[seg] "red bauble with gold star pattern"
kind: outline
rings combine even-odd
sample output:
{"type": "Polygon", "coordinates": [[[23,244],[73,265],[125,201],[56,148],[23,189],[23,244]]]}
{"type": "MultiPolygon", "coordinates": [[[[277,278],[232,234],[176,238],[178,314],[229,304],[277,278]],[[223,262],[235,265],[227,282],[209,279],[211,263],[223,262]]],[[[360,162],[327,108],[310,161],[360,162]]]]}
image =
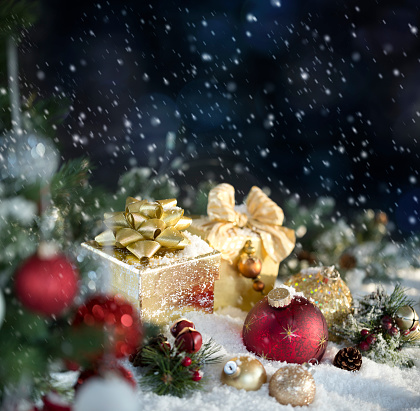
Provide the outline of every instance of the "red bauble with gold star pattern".
{"type": "Polygon", "coordinates": [[[302,296],[294,295],[294,288],[283,286],[273,290],[253,307],[246,317],[243,329],[243,340],[247,349],[261,357],[267,359],[301,364],[313,360],[321,361],[328,343],[328,329],[326,321],[321,311],[307,299],[302,296]]]}

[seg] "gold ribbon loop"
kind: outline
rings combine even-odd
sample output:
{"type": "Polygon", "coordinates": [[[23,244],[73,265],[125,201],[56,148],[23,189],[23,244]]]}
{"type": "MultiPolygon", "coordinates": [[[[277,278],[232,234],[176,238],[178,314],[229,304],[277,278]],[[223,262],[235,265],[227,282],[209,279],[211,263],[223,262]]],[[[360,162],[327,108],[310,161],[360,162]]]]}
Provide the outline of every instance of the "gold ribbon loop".
{"type": "Polygon", "coordinates": [[[104,215],[104,220],[113,218],[113,217],[118,215],[122,213],[120,212],[105,212],[104,215]]]}
{"type": "Polygon", "coordinates": [[[163,211],[163,209],[161,205],[157,202],[144,202],[140,207],[138,211],[141,214],[146,217],[150,219],[160,219],[162,215],[163,211]]]}
{"type": "Polygon", "coordinates": [[[104,220],[105,225],[110,229],[115,231],[117,229],[124,228],[128,228],[130,227],[128,222],[127,221],[123,212],[118,212],[120,213],[116,213],[112,216],[111,217],[104,220]]]}
{"type": "Polygon", "coordinates": [[[184,211],[182,208],[178,207],[176,199],[159,200],[154,202],[149,202],[146,200],[139,200],[129,196],[126,201],[126,207],[125,212],[105,213],[105,223],[109,229],[94,238],[100,246],[108,246],[110,245],[121,248],[126,248],[135,256],[140,259],[150,258],[162,247],[174,249],[182,249],[190,243],[188,239],[181,231],[189,227],[192,221],[191,218],[183,217],[184,211]]]}
{"type": "Polygon", "coordinates": [[[135,199],[137,198],[131,197],[130,196],[126,198],[125,207],[126,207],[130,204],[135,203],[141,201],[140,199],[135,199]]]}
{"type": "Polygon", "coordinates": [[[141,259],[148,258],[152,257],[161,247],[161,246],[158,242],[149,240],[143,240],[145,241],[140,241],[126,247],[131,253],[141,260],[141,259]]]}
{"type": "Polygon", "coordinates": [[[112,230],[107,230],[103,232],[95,237],[95,240],[99,245],[104,246],[113,246],[115,243],[115,238],[114,234],[112,230]]]}
{"type": "Polygon", "coordinates": [[[136,201],[133,201],[127,204],[127,201],[126,203],[125,212],[128,213],[138,213],[143,204],[147,203],[147,200],[138,200],[132,199],[136,201]]]}
{"type": "Polygon", "coordinates": [[[155,239],[161,246],[171,248],[176,248],[185,238],[185,236],[180,232],[172,227],[168,227],[155,239]]]}
{"type": "Polygon", "coordinates": [[[136,230],[138,230],[142,223],[143,224],[147,219],[147,218],[137,212],[135,212],[127,214],[126,218],[130,226],[134,228],[136,230]]]}
{"type": "Polygon", "coordinates": [[[162,220],[156,219],[150,219],[146,221],[140,226],[139,230],[138,230],[143,237],[150,240],[154,240],[166,227],[166,225],[162,220]]]}
{"type": "Polygon", "coordinates": [[[115,238],[116,242],[120,243],[123,247],[126,247],[131,244],[137,241],[142,240],[145,238],[137,231],[130,228],[124,228],[119,230],[118,230],[115,236],[115,238]]]}
{"type": "Polygon", "coordinates": [[[192,220],[190,217],[182,216],[180,220],[177,222],[173,228],[174,228],[177,230],[182,231],[186,229],[191,225],[192,221],[192,220]]]}
{"type": "Polygon", "coordinates": [[[166,224],[168,226],[175,226],[182,217],[184,213],[183,209],[178,207],[174,207],[163,211],[162,218],[162,219],[166,224]]]}
{"type": "Polygon", "coordinates": [[[246,202],[247,214],[237,212],[235,209],[234,186],[224,183],[217,186],[210,191],[207,210],[210,221],[210,230],[207,239],[210,244],[221,252],[223,257],[231,262],[235,259],[243,245],[241,242],[227,241],[241,234],[238,228],[247,227],[260,235],[264,252],[270,256],[275,262],[280,262],[290,254],[295,245],[295,236],[294,231],[282,226],[284,217],[283,210],[263,192],[260,188],[253,186],[248,194],[246,202]]]}
{"type": "Polygon", "coordinates": [[[177,200],[173,198],[174,199],[168,199],[155,201],[158,203],[162,206],[163,210],[167,210],[171,208],[176,207],[177,203],[177,200]]]}

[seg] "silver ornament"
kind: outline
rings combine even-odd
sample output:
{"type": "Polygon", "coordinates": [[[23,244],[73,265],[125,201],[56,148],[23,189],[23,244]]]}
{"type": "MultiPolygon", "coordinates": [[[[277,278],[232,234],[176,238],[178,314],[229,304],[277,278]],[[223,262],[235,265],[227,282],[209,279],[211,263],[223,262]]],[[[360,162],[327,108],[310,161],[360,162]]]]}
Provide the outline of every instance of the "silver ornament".
{"type": "Polygon", "coordinates": [[[415,310],[410,306],[402,306],[396,311],[395,316],[395,320],[400,330],[403,331],[409,330],[415,328],[419,325],[419,317],[415,310]]]}
{"type": "Polygon", "coordinates": [[[25,132],[19,133],[13,131],[0,137],[0,174],[2,179],[11,178],[17,181],[21,184],[28,183],[34,183],[37,181],[49,181],[54,174],[58,167],[60,156],[52,140],[34,133],[25,132]]]}

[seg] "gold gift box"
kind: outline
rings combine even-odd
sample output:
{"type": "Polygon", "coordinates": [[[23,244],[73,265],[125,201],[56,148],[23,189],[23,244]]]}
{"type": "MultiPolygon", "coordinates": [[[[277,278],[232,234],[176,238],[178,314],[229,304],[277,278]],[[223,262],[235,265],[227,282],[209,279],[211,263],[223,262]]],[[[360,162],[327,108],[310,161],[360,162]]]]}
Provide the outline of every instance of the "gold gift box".
{"type": "Polygon", "coordinates": [[[215,251],[195,257],[179,258],[180,251],[173,251],[169,252],[160,250],[146,262],[141,261],[133,255],[126,249],[120,249],[112,247],[100,247],[94,240],[81,245],[100,258],[104,264],[109,264],[110,282],[112,292],[125,298],[133,304],[139,311],[143,321],[163,325],[170,323],[187,312],[196,310],[211,314],[213,312],[215,280],[219,279],[219,272],[221,256],[220,252],[215,251]]]}
{"type": "MultiPolygon", "coordinates": [[[[224,259],[221,260],[220,273],[220,279],[215,283],[214,294],[214,309],[230,306],[234,306],[239,308],[244,311],[248,311],[263,297],[261,293],[254,290],[252,286],[253,282],[251,279],[241,276],[237,268],[238,257],[232,264],[228,261],[224,259]]],[[[227,239],[228,242],[237,242],[239,250],[243,247],[247,240],[251,240],[253,248],[255,246],[256,255],[262,262],[262,268],[260,276],[265,285],[264,294],[266,294],[273,289],[279,270],[279,262],[277,263],[268,255],[263,256],[261,237],[250,230],[245,228],[238,230],[240,233],[227,239]]],[[[209,218],[192,216],[192,223],[187,230],[193,234],[198,236],[207,241],[209,230],[209,218]]]]}

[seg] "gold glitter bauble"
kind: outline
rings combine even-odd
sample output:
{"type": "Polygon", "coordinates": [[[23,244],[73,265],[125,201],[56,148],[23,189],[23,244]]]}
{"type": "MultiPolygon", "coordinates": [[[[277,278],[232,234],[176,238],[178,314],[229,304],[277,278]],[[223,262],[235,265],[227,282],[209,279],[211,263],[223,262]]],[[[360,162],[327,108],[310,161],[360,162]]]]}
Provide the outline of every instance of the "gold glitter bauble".
{"type": "Polygon", "coordinates": [[[333,324],[340,324],[351,312],[351,308],[353,299],[350,290],[340,276],[337,270],[333,267],[315,267],[304,269],[299,273],[293,276],[283,284],[294,287],[297,292],[302,292],[306,298],[312,298],[315,304],[321,310],[330,329],[333,324]]]}
{"type": "Polygon", "coordinates": [[[224,366],[221,376],[222,383],[239,389],[243,389],[247,391],[254,391],[259,389],[267,380],[266,372],[262,364],[257,360],[247,356],[238,357],[236,357],[228,361],[224,366]]]}
{"type": "Polygon", "coordinates": [[[290,404],[293,406],[303,406],[311,404],[314,399],[316,391],[315,381],[311,373],[301,366],[299,365],[288,365],[276,371],[269,383],[269,394],[274,397],[281,404],[286,405],[290,404]]]}

